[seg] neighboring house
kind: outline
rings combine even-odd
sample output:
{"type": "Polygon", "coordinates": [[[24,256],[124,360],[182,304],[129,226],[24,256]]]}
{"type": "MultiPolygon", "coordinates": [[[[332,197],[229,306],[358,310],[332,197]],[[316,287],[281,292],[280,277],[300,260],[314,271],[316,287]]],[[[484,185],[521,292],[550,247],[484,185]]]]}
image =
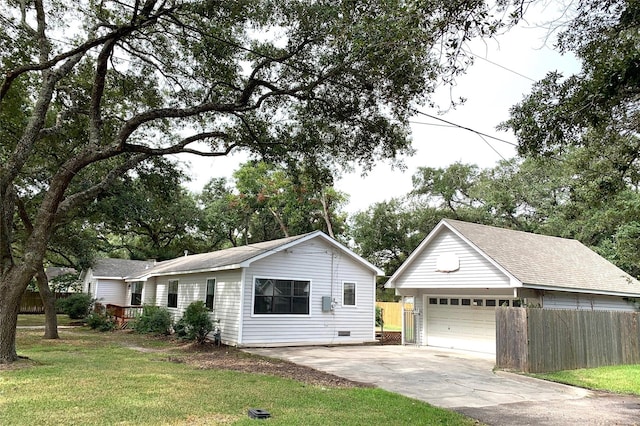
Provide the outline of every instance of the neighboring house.
{"type": "Polygon", "coordinates": [[[633,299],[640,301],[640,283],[632,277],[576,240],[534,234],[453,220],[444,219],[435,227],[390,279],[385,286],[395,289],[396,294],[414,302],[414,311],[405,315],[404,343],[495,353],[495,310],[497,306],[533,306],[542,308],[635,311],[638,306],[633,299]]]}
{"type": "Polygon", "coordinates": [[[333,239],[319,231],[313,233],[201,254],[191,255],[157,263],[153,266],[129,273],[112,281],[121,288],[119,301],[110,303],[129,305],[134,293],[138,303],[167,307],[176,321],[192,301],[202,300],[211,311],[211,318],[219,321],[222,343],[240,346],[262,346],[361,343],[375,341],[375,293],[376,277],[383,272],[333,239]]]}
{"type": "Polygon", "coordinates": [[[99,258],[94,261],[92,267],[86,270],[81,273],[81,279],[83,282],[83,292],[88,293],[101,304],[105,305],[110,304],[123,305],[140,304],[134,289],[133,294],[130,287],[124,281],[125,277],[153,267],[156,262],[109,258],[99,258]]]}

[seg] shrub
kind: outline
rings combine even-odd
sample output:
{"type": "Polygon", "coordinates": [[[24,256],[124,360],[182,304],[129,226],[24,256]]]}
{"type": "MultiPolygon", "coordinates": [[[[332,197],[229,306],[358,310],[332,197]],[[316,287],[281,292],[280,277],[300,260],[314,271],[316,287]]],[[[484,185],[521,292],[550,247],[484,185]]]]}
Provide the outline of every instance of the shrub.
{"type": "Polygon", "coordinates": [[[172,326],[172,318],[170,313],[166,308],[148,305],[144,305],[142,314],[136,320],[132,322],[132,327],[137,333],[158,334],[162,334],[166,335],[170,334],[172,326]]]}
{"type": "Polygon", "coordinates": [[[209,317],[209,311],[203,301],[197,301],[190,304],[187,308],[183,316],[176,325],[175,330],[178,336],[187,340],[195,340],[201,344],[205,342],[207,336],[214,328],[213,322],[209,317]]]}
{"type": "Polygon", "coordinates": [[[376,306],[376,326],[381,327],[382,327],[384,323],[383,319],[383,315],[382,308],[378,306],[376,306]]]}
{"type": "Polygon", "coordinates": [[[106,313],[97,312],[93,312],[87,316],[86,321],[88,326],[92,329],[104,332],[114,330],[116,327],[116,322],[114,318],[106,313]]]}
{"type": "Polygon", "coordinates": [[[56,300],[56,308],[63,313],[67,314],[72,319],[82,319],[88,316],[92,305],[94,301],[89,293],[75,293],[65,298],[56,300]]]}

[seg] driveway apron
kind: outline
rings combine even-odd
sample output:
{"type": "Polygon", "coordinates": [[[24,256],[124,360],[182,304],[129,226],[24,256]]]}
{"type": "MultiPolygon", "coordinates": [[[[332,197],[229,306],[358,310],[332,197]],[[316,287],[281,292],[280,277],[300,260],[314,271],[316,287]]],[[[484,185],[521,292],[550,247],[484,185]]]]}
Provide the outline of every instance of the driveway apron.
{"type": "Polygon", "coordinates": [[[493,371],[495,356],[425,347],[401,346],[337,346],[332,347],[296,347],[247,349],[247,351],[266,356],[283,359],[356,381],[374,384],[383,389],[427,402],[436,406],[452,409],[491,425],[562,425],[578,422],[584,425],[640,425],[640,399],[635,397],[604,394],[500,371],[493,371]]]}

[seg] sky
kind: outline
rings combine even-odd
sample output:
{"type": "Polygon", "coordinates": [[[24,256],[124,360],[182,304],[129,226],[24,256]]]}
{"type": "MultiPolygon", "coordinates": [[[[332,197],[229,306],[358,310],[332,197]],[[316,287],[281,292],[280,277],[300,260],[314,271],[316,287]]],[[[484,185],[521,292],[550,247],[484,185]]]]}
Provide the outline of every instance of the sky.
{"type": "MultiPolygon", "coordinates": [[[[434,93],[436,102],[446,108],[451,95],[455,98],[462,97],[467,99],[464,104],[440,114],[437,109],[422,108],[422,112],[516,144],[513,133],[495,130],[497,125],[509,118],[509,109],[529,93],[534,82],[543,78],[548,72],[557,70],[569,75],[579,71],[579,62],[571,55],[561,55],[553,49],[552,42],[547,40],[547,30],[539,25],[555,18],[560,14],[555,2],[537,3],[537,9],[528,11],[525,21],[494,40],[472,42],[469,49],[477,58],[466,74],[458,78],[456,86],[450,91],[450,87],[444,87],[434,93]]],[[[412,177],[419,167],[443,168],[455,162],[475,164],[483,168],[494,167],[500,160],[511,158],[517,153],[513,145],[487,138],[483,139],[473,132],[450,126],[443,122],[419,114],[411,120],[412,144],[416,151],[413,156],[403,158],[406,170],[395,169],[388,163],[380,163],[364,177],[359,170],[343,176],[334,184],[337,189],[349,195],[349,202],[345,209],[349,213],[365,210],[374,203],[404,196],[412,189],[412,177]]],[[[246,158],[245,154],[232,156],[212,159],[188,157],[179,157],[180,161],[187,163],[186,169],[193,178],[187,186],[190,191],[199,192],[212,177],[229,177],[246,158]]]]}

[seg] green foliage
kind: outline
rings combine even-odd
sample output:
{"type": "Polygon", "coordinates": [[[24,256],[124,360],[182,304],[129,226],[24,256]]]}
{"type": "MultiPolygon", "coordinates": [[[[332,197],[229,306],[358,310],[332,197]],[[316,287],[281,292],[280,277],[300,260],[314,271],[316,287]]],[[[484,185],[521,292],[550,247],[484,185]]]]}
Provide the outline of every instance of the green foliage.
{"type": "MultiPolygon", "coordinates": [[[[471,62],[462,46],[472,38],[493,36],[504,24],[493,16],[510,16],[512,2],[452,2],[443,0],[432,2],[365,1],[303,2],[261,0],[233,2],[189,1],[114,1],[86,2],[71,15],[65,2],[25,2],[0,0],[0,204],[0,282],[2,302],[17,304],[35,270],[42,266],[44,253],[63,244],[81,254],[82,241],[57,234],[70,221],[72,231],[104,226],[91,209],[120,182],[127,186],[132,176],[162,168],[154,158],[181,153],[222,157],[236,151],[277,164],[331,164],[344,169],[358,163],[367,170],[379,161],[410,153],[409,120],[418,105],[427,103],[439,82],[452,82],[471,62]]],[[[190,242],[192,218],[166,208],[169,224],[156,211],[134,212],[141,222],[121,222],[134,236],[153,241],[158,257],[172,257],[179,245],[171,235],[186,233],[184,243],[190,242]]],[[[13,334],[0,342],[0,361],[13,361],[17,358],[13,334]]],[[[149,255],[139,247],[124,240],[122,249],[132,251],[134,257],[149,255]]],[[[192,200],[176,191],[176,204],[187,209],[193,207],[192,200]]],[[[2,309],[0,323],[10,324],[13,309],[2,309]]],[[[151,195],[148,203],[164,213],[165,203],[155,204],[151,195]]],[[[104,238],[103,232],[91,232],[98,242],[104,238]]],[[[128,209],[127,204],[116,203],[114,208],[128,209]]],[[[136,200],[131,200],[133,209],[141,206],[136,200]]]]}
{"type": "Polygon", "coordinates": [[[59,311],[68,315],[72,319],[82,319],[88,316],[92,305],[94,301],[89,293],[75,293],[65,298],[59,299],[56,302],[56,306],[59,311]]]}
{"type": "Polygon", "coordinates": [[[144,305],[142,314],[132,322],[132,327],[136,332],[140,333],[160,335],[167,335],[171,333],[173,321],[170,313],[167,308],[149,305],[144,305]]]}
{"type": "Polygon", "coordinates": [[[383,312],[381,307],[377,306],[376,307],[376,326],[379,327],[383,326],[384,323],[383,318],[383,312]]]}
{"type": "Polygon", "coordinates": [[[82,282],[79,278],[80,274],[79,272],[69,272],[60,275],[53,278],[49,281],[49,285],[52,291],[57,293],[66,292],[77,292],[82,290],[82,282]]]}
{"type": "Polygon", "coordinates": [[[214,329],[214,325],[212,321],[209,317],[210,312],[206,307],[204,301],[195,301],[190,304],[185,311],[183,316],[176,324],[175,331],[178,336],[186,340],[195,340],[196,342],[201,344],[205,342],[208,334],[214,329]]]}
{"type": "Polygon", "coordinates": [[[95,311],[86,316],[86,322],[88,326],[92,329],[97,330],[102,332],[113,331],[116,327],[116,323],[115,319],[106,312],[95,312],[95,311]]]}
{"type": "Polygon", "coordinates": [[[637,100],[640,90],[640,7],[638,1],[614,0],[605,2],[591,0],[573,3],[568,12],[572,19],[566,26],[559,28],[558,47],[562,52],[573,52],[581,61],[582,70],[577,74],[566,78],[554,71],[534,86],[532,92],[525,97],[522,102],[512,108],[511,117],[502,127],[512,129],[518,138],[520,154],[535,155],[543,154],[550,156],[560,154],[567,146],[580,146],[607,151],[612,144],[629,155],[632,160],[638,158],[638,135],[640,128],[640,112],[637,107],[637,100]]]}

